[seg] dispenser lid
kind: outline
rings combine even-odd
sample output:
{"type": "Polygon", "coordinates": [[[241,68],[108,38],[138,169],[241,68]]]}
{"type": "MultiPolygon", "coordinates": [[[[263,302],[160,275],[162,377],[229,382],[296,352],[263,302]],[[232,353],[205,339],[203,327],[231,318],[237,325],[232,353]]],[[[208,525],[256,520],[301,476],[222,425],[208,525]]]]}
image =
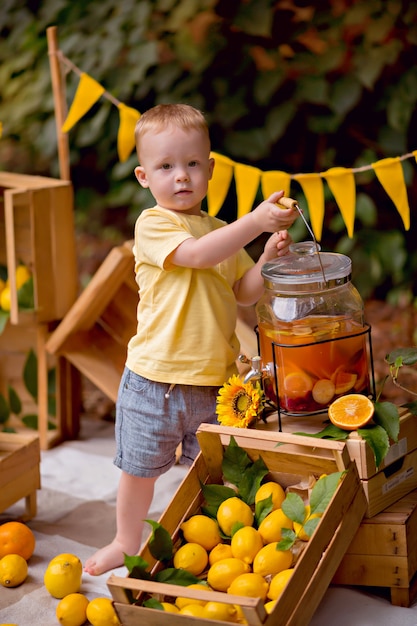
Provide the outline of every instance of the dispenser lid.
{"type": "Polygon", "coordinates": [[[266,288],[292,293],[320,291],[344,284],[350,281],[352,264],[350,258],[342,254],[320,252],[320,246],[314,242],[306,241],[290,245],[290,253],[264,264],[262,268],[262,274],[266,288]]]}

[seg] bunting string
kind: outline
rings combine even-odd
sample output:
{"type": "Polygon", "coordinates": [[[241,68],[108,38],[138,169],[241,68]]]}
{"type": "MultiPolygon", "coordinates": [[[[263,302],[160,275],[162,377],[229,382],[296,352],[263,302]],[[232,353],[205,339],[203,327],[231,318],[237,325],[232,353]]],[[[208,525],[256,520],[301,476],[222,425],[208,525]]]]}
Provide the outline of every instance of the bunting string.
{"type": "MultiPolygon", "coordinates": [[[[290,174],[279,170],[263,171],[256,167],[237,162],[219,153],[211,153],[216,163],[212,179],[209,184],[207,198],[209,215],[218,215],[234,178],[237,200],[237,216],[241,217],[251,211],[257,194],[260,188],[264,198],[268,198],[274,191],[283,189],[286,195],[290,195],[291,181],[295,181],[300,185],[308,206],[312,229],[317,240],[321,239],[325,211],[323,182],[326,182],[341,213],[349,237],[353,237],[354,230],[356,195],[355,174],[372,171],[399,213],[406,231],[410,228],[410,211],[406,185],[401,161],[413,158],[417,161],[417,150],[394,158],[386,158],[370,164],[355,168],[333,167],[324,172],[290,174]]],[[[119,109],[119,126],[117,140],[118,159],[122,162],[127,160],[135,147],[134,128],[141,115],[139,111],[122,103],[97,82],[79,68],[59,50],[56,54],[61,64],[79,76],[79,83],[61,132],[67,133],[91,108],[103,96],[119,109]]]]}

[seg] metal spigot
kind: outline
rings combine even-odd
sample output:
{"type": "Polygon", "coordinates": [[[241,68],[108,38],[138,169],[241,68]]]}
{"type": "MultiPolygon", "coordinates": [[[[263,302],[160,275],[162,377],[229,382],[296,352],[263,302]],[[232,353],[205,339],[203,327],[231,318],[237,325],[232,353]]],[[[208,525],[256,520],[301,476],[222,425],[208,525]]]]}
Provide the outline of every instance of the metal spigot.
{"type": "Polygon", "coordinates": [[[262,376],[261,357],[259,356],[255,356],[249,360],[243,361],[251,364],[251,368],[244,378],[244,384],[252,380],[261,380],[262,376]]]}

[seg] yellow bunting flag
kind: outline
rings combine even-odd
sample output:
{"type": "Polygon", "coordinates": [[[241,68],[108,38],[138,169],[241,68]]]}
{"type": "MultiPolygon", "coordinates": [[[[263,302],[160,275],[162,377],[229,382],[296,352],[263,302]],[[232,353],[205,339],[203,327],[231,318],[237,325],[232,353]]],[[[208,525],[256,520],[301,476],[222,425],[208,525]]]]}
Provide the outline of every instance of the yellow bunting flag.
{"type": "Polygon", "coordinates": [[[354,231],[356,192],[356,187],[353,173],[351,169],[340,167],[333,167],[321,174],[326,180],[333,195],[338,205],[348,232],[348,236],[352,239],[354,231]]]}
{"type": "Polygon", "coordinates": [[[235,163],[235,177],[237,200],[238,204],[237,217],[239,218],[247,214],[251,211],[259,187],[261,176],[261,170],[255,167],[239,163],[235,163]]]}
{"type": "Polygon", "coordinates": [[[324,198],[323,183],[319,174],[294,174],[294,179],[298,181],[302,188],[308,204],[311,226],[317,241],[321,239],[322,230],[324,215],[324,198]]]}
{"type": "Polygon", "coordinates": [[[141,114],[135,109],[127,106],[120,102],[118,105],[120,119],[117,140],[117,147],[119,159],[122,162],[126,161],[135,147],[135,137],[134,133],[136,124],[139,119],[141,114]]]}
{"type": "Polygon", "coordinates": [[[209,183],[207,195],[208,213],[212,216],[216,216],[222,207],[229,189],[233,175],[234,167],[234,162],[229,158],[220,154],[215,153],[211,153],[211,157],[215,159],[215,164],[212,178],[209,183]]]}
{"type": "Polygon", "coordinates": [[[406,187],[402,165],[399,157],[393,158],[386,158],[371,164],[379,181],[389,196],[396,207],[403,221],[406,230],[410,229],[410,212],[406,187]]]}
{"type": "Polygon", "coordinates": [[[285,196],[289,196],[290,184],[291,179],[290,175],[284,172],[280,171],[268,171],[262,173],[261,184],[262,193],[264,198],[267,199],[273,192],[284,190],[285,196]]]}
{"type": "Polygon", "coordinates": [[[88,75],[83,72],[80,76],[80,80],[72,103],[66,119],[62,127],[62,132],[66,133],[86,114],[103,94],[105,90],[100,84],[88,75]]]}

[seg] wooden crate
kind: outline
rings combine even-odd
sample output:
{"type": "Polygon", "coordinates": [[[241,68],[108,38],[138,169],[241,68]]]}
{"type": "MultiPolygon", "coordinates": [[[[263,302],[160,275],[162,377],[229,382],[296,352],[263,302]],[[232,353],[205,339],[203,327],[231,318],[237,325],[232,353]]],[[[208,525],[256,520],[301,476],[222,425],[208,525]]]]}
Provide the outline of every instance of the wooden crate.
{"type": "Polygon", "coordinates": [[[11,302],[10,319],[12,324],[20,324],[29,314],[32,322],[43,323],[62,319],[76,298],[78,290],[78,277],[75,242],[73,207],[73,190],[70,182],[43,177],[0,172],[0,264],[7,265],[8,273],[11,289],[11,302]],[[23,263],[33,272],[35,311],[31,314],[18,310],[15,270],[19,262],[23,263]]]}
{"type": "MultiPolygon", "coordinates": [[[[161,612],[128,603],[128,589],[138,598],[143,593],[206,599],[240,605],[250,626],[271,626],[278,623],[288,626],[301,626],[309,623],[362,519],[366,506],[366,501],[357,472],[356,465],[349,458],[345,444],[321,440],[312,442],[310,437],[297,437],[283,433],[230,428],[203,424],[198,431],[201,452],[159,521],[171,534],[175,542],[179,534],[179,526],[186,518],[199,511],[203,501],[201,485],[210,483],[221,484],[222,480],[221,466],[225,447],[229,444],[232,435],[237,444],[244,449],[253,461],[261,456],[269,470],[271,479],[284,483],[289,475],[298,479],[347,469],[346,473],[324,514],[320,523],[297,563],[286,588],[271,614],[267,615],[262,602],[259,598],[245,598],[219,592],[207,592],[171,585],[120,577],[111,575],[107,582],[119,617],[125,626],[132,626],[139,623],[143,626],[180,626],[187,623],[203,623],[199,620],[177,614],[161,612]]],[[[151,555],[146,544],[140,554],[156,572],[161,566],[151,555]]],[[[216,625],[218,621],[204,619],[204,623],[216,625]]]]}
{"type": "Polygon", "coordinates": [[[49,353],[63,356],[110,398],[115,402],[117,397],[118,388],[126,357],[127,343],[136,330],[137,322],[138,287],[134,275],[134,260],[131,248],[132,242],[113,248],[70,310],[47,341],[46,348],[49,353]]]}
{"type": "Polygon", "coordinates": [[[416,489],[372,518],[363,520],[339,566],[333,579],[334,584],[356,585],[371,587],[385,587],[389,589],[392,605],[409,607],[416,596],[417,584],[417,491],[416,489]]]}
{"type": "MultiPolygon", "coordinates": [[[[369,446],[356,432],[352,432],[346,442],[350,458],[356,462],[359,474],[368,503],[366,516],[371,517],[379,513],[417,487],[417,424],[416,418],[406,408],[399,408],[400,418],[400,429],[398,443],[393,443],[388,454],[379,468],[375,466],[374,456],[369,446]]],[[[327,418],[327,412],[319,415],[299,417],[295,418],[284,415],[281,416],[283,432],[306,432],[313,433],[318,432],[324,428],[324,422],[327,418]]],[[[260,423],[258,428],[269,431],[278,429],[277,415],[271,415],[268,419],[266,424],[260,423]]]]}
{"type": "Polygon", "coordinates": [[[21,499],[25,498],[25,513],[21,519],[28,520],[35,516],[37,508],[37,491],[40,487],[40,448],[39,437],[32,435],[5,433],[0,433],[0,512],[4,511],[21,499]]]}

